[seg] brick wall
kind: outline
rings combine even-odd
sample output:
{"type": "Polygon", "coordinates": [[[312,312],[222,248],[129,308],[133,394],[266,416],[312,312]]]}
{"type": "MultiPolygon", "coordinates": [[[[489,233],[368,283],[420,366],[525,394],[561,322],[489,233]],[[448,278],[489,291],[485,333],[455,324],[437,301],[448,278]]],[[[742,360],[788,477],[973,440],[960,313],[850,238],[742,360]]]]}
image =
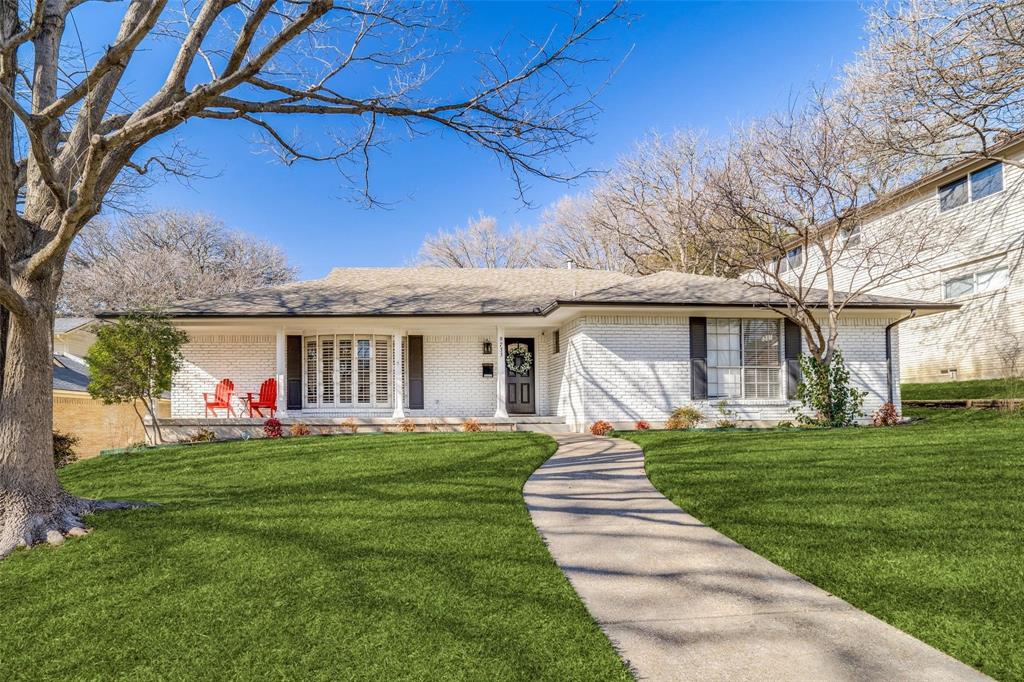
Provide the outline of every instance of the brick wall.
{"type": "MultiPolygon", "coordinates": [[[[68,392],[55,392],[53,403],[54,429],[77,436],[80,442],[75,449],[79,458],[93,457],[103,450],[123,447],[145,440],[145,433],[132,406],[128,404],[107,405],[92,399],[86,394],[75,394],[68,392]]],[[[158,401],[157,414],[161,417],[170,417],[170,405],[165,401],[158,401]]],[[[141,403],[138,408],[145,414],[145,407],[141,403]]]]}
{"type": "MultiPolygon", "coordinates": [[[[552,365],[552,403],[574,428],[583,428],[599,418],[627,424],[639,419],[662,423],[676,407],[692,404],[702,411],[711,423],[720,418],[719,401],[691,401],[690,395],[689,336],[688,319],[682,316],[583,316],[562,328],[563,356],[552,365]]],[[[886,400],[886,372],[884,329],[889,319],[850,319],[843,322],[840,343],[855,386],[868,393],[864,403],[864,413],[869,416],[886,400]]],[[[729,400],[725,407],[734,419],[751,422],[790,420],[795,402],[779,400],[729,400]]],[[[894,366],[898,382],[898,335],[894,334],[894,366]]]]}
{"type": "MultiPolygon", "coordinates": [[[[235,392],[232,402],[237,415],[244,416],[239,398],[249,392],[257,393],[263,381],[276,375],[276,337],[271,335],[213,335],[209,336],[192,336],[183,350],[185,360],[181,369],[174,377],[171,394],[173,418],[204,417],[203,392],[213,394],[217,383],[226,377],[234,382],[235,392]]],[[[224,410],[219,410],[218,414],[223,416],[224,410]]]]}
{"type": "MultiPolygon", "coordinates": [[[[435,335],[424,337],[424,410],[406,410],[410,416],[494,416],[497,390],[495,377],[482,377],[482,363],[498,364],[502,359],[494,335],[435,335]],[[484,340],[492,342],[492,354],[483,355],[484,340]]],[[[235,382],[236,394],[233,404],[239,416],[243,416],[238,395],[257,391],[262,381],[274,375],[276,370],[276,340],[275,336],[220,335],[192,337],[184,349],[185,361],[181,371],[175,376],[172,389],[173,416],[177,418],[204,417],[203,391],[212,393],[219,379],[230,378],[235,382]]],[[[550,334],[509,330],[509,337],[532,337],[535,341],[536,410],[538,415],[549,415],[548,362],[550,355],[550,334]]],[[[335,407],[317,412],[327,415],[391,416],[392,409],[335,407]]],[[[406,405],[408,379],[405,383],[406,405]]]]}

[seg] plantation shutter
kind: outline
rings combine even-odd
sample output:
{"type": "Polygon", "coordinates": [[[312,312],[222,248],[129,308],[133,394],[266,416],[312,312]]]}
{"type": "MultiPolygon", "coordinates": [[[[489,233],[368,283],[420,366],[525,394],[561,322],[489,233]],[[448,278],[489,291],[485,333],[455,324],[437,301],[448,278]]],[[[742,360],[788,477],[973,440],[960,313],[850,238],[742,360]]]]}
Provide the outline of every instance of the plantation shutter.
{"type": "Polygon", "coordinates": [[[689,338],[691,370],[691,400],[703,400],[707,398],[707,319],[703,317],[689,317],[689,338]]]}
{"type": "Polygon", "coordinates": [[[423,336],[408,336],[408,373],[409,409],[424,409],[424,375],[423,352],[423,336]]]}
{"type": "Polygon", "coordinates": [[[288,335],[286,341],[286,362],[287,410],[302,410],[302,336],[288,335]]]}
{"type": "Polygon", "coordinates": [[[785,366],[786,372],[786,398],[791,400],[796,399],[797,387],[802,379],[799,360],[802,350],[801,328],[790,320],[786,319],[784,333],[785,366]]]}

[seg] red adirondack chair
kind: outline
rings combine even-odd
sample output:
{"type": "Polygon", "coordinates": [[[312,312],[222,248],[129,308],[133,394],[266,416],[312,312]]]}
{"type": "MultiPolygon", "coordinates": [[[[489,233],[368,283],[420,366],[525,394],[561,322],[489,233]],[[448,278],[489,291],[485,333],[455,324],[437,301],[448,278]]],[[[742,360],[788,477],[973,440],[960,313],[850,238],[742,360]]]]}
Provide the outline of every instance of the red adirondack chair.
{"type": "Polygon", "coordinates": [[[270,378],[262,383],[258,396],[248,392],[248,401],[249,417],[252,418],[254,410],[262,419],[264,416],[260,409],[269,409],[270,413],[270,417],[274,417],[277,409],[277,388],[276,379],[270,378]]]}
{"type": "Polygon", "coordinates": [[[211,400],[209,394],[204,392],[205,412],[207,416],[212,413],[217,418],[216,409],[221,408],[226,409],[228,414],[234,417],[236,415],[231,404],[231,400],[234,390],[234,383],[229,379],[222,379],[216,386],[213,400],[211,400]]]}

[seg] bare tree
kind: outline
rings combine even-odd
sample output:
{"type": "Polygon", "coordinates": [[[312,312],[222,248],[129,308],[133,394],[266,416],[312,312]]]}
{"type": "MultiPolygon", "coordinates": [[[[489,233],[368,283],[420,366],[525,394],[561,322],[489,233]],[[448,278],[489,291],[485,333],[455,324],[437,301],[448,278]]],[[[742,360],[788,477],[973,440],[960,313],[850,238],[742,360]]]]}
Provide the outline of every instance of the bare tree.
{"type": "Polygon", "coordinates": [[[633,272],[632,264],[623,251],[618,235],[604,228],[605,222],[596,215],[597,207],[589,195],[565,196],[545,210],[536,233],[538,258],[543,266],[550,267],[561,267],[568,263],[581,268],[612,271],[633,272]]]}
{"type": "Polygon", "coordinates": [[[442,129],[496,154],[519,185],[530,175],[563,178],[545,163],[585,137],[594,110],[591,91],[578,81],[582,66],[596,58],[592,39],[602,26],[620,15],[617,3],[596,16],[580,9],[542,41],[515,48],[511,42],[478,58],[478,79],[448,98],[439,87],[424,88],[430,74],[441,68],[449,36],[444,30],[448,5],[381,1],[345,5],[327,0],[127,0],[115,38],[96,54],[83,53],[79,41],[65,41],[64,30],[74,16],[96,8],[86,0],[0,1],[0,301],[4,314],[4,353],[0,365],[0,558],[17,547],[82,527],[80,515],[108,505],[78,498],[61,489],[53,469],[50,333],[66,256],[74,239],[124,179],[159,171],[189,172],[182,157],[160,152],[171,131],[194,119],[241,121],[252,126],[286,163],[308,160],[330,162],[361,184],[368,198],[368,160],[392,127],[417,136],[442,129]],[[132,57],[159,40],[176,46],[153,92],[136,97],[122,86],[132,57]],[[335,123],[327,137],[316,144],[289,134],[281,124],[288,117],[322,116],[335,123]]]}
{"type": "Polygon", "coordinates": [[[63,314],[89,315],[98,310],[157,311],[176,301],[213,296],[285,283],[293,280],[297,272],[278,247],[247,234],[230,230],[220,221],[206,214],[162,211],[154,213],[124,216],[119,219],[98,218],[90,222],[77,237],[68,254],[58,300],[58,310],[63,314]]]}
{"type": "Polygon", "coordinates": [[[964,158],[979,155],[1018,164],[1000,154],[1000,143],[1024,129],[1024,2],[1018,0],[911,0],[894,4],[878,4],[870,11],[867,46],[847,69],[843,91],[862,138],[879,158],[887,156],[894,171],[902,165],[901,174],[918,173],[964,158]]]}
{"type": "Polygon", "coordinates": [[[720,253],[726,244],[711,232],[700,229],[706,204],[700,197],[700,182],[710,151],[703,135],[678,131],[667,137],[652,134],[637,143],[632,153],[619,159],[613,169],[590,191],[577,197],[563,199],[548,209],[540,225],[539,238],[544,261],[556,263],[571,260],[581,266],[643,274],[666,270],[735,277],[738,273],[720,253]]]}
{"type": "Polygon", "coordinates": [[[801,326],[811,357],[829,364],[838,344],[840,315],[852,302],[908,275],[946,249],[957,236],[956,226],[948,219],[937,232],[934,205],[922,201],[896,217],[886,217],[889,195],[878,196],[877,187],[889,185],[854,143],[858,132],[845,124],[845,117],[827,99],[817,98],[805,108],[759,121],[738,133],[718,163],[707,173],[704,188],[709,218],[703,227],[730,243],[722,253],[738,268],[747,269],[746,279],[771,291],[778,298],[777,312],[801,326]]]}
{"type": "Polygon", "coordinates": [[[528,234],[518,227],[502,231],[494,217],[481,214],[477,219],[468,221],[465,227],[451,230],[443,230],[425,239],[420,249],[418,263],[422,265],[456,268],[519,268],[535,266],[538,262],[534,246],[528,234]]]}

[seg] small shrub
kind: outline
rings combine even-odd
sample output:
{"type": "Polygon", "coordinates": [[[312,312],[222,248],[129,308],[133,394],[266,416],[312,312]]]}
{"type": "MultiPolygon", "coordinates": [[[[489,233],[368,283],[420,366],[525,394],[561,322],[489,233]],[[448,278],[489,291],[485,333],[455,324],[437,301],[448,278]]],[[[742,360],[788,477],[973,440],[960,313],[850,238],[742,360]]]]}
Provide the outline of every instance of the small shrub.
{"type": "Polygon", "coordinates": [[[791,429],[795,425],[790,421],[781,421],[776,424],[776,428],[783,429],[791,429]]]}
{"type": "Polygon", "coordinates": [[[342,426],[346,429],[352,434],[357,434],[359,427],[357,420],[353,417],[349,417],[342,422],[342,426]]]}
{"type": "Polygon", "coordinates": [[[480,425],[477,419],[473,418],[468,418],[463,421],[462,426],[462,431],[467,432],[479,432],[482,430],[480,425]]]}
{"type": "Polygon", "coordinates": [[[797,388],[797,398],[805,409],[811,412],[813,416],[806,415],[798,408],[793,408],[796,419],[801,425],[831,428],[852,426],[862,414],[863,399],[868,393],[860,391],[853,386],[841,352],[838,348],[833,353],[830,364],[809,355],[801,355],[799,360],[803,379],[797,388]]]}
{"type": "Polygon", "coordinates": [[[179,440],[180,443],[195,443],[212,442],[217,440],[216,433],[211,430],[204,428],[200,428],[194,433],[179,440]]]}
{"type": "Polygon", "coordinates": [[[722,400],[716,404],[716,408],[719,414],[719,418],[715,423],[716,428],[734,428],[738,425],[735,419],[736,415],[736,412],[728,407],[728,401],[722,400]]]}
{"type": "Polygon", "coordinates": [[[410,433],[415,432],[416,426],[414,422],[410,419],[405,419],[400,422],[399,426],[400,432],[410,433]]]}
{"type": "Polygon", "coordinates": [[[289,432],[292,437],[299,437],[311,435],[311,430],[309,426],[301,422],[296,422],[289,427],[289,432]]]}
{"type": "Polygon", "coordinates": [[[597,436],[606,436],[615,428],[607,421],[603,420],[599,420],[590,426],[590,434],[597,436]]]}
{"type": "Polygon", "coordinates": [[[651,429],[650,423],[644,420],[637,420],[634,425],[635,430],[640,430],[642,431],[651,429]]]}
{"type": "Polygon", "coordinates": [[[676,408],[672,413],[666,423],[666,428],[672,430],[684,430],[693,428],[704,420],[703,414],[697,409],[691,406],[683,406],[685,407],[676,408]]]}
{"type": "Polygon", "coordinates": [[[80,439],[75,435],[54,430],[52,433],[53,439],[53,451],[55,468],[59,469],[73,462],[77,459],[77,454],[75,448],[78,444],[80,439]]]}
{"type": "Polygon", "coordinates": [[[885,402],[880,407],[872,416],[872,422],[874,426],[884,427],[885,426],[892,426],[897,424],[901,421],[901,417],[893,403],[889,402],[885,402]]]}
{"type": "Polygon", "coordinates": [[[283,432],[281,422],[275,418],[271,418],[266,420],[263,426],[264,433],[267,438],[280,438],[283,436],[283,432]]]}

